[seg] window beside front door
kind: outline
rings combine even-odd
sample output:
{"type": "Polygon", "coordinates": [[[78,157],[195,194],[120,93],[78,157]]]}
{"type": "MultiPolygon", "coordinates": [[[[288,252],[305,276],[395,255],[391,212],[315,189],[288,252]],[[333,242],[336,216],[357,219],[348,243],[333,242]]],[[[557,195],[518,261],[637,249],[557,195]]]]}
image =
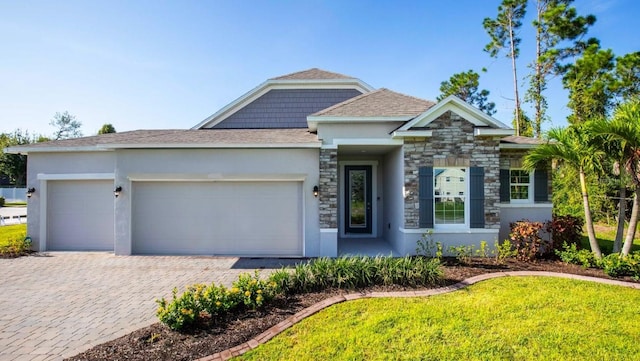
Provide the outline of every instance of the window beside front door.
{"type": "Polygon", "coordinates": [[[363,165],[353,166],[347,165],[344,167],[345,173],[345,185],[344,189],[345,209],[345,233],[353,233],[368,234],[372,233],[372,167],[369,165],[363,165]]]}

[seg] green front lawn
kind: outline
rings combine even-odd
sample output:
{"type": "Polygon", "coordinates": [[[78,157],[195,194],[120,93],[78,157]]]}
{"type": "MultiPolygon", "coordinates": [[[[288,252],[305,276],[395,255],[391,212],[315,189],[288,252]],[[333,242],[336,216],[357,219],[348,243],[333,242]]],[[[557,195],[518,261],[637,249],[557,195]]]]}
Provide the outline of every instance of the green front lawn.
{"type": "MultiPolygon", "coordinates": [[[[601,249],[604,254],[610,254],[612,251],[615,238],[616,230],[616,225],[607,225],[603,223],[599,223],[594,226],[597,239],[601,249]]],[[[634,240],[634,244],[632,247],[632,251],[640,251],[640,229],[636,232],[636,236],[634,240]]],[[[581,243],[582,247],[586,249],[590,249],[588,237],[585,228],[582,238],[581,243]]],[[[625,232],[623,236],[623,242],[626,235],[626,227],[625,232]]]]}
{"type": "Polygon", "coordinates": [[[264,345],[240,357],[244,360],[533,360],[622,360],[635,359],[640,353],[640,331],[637,326],[640,290],[573,280],[537,277],[508,277],[483,282],[453,293],[433,297],[404,299],[398,298],[368,299],[343,303],[326,309],[294,326],[264,345]]]}

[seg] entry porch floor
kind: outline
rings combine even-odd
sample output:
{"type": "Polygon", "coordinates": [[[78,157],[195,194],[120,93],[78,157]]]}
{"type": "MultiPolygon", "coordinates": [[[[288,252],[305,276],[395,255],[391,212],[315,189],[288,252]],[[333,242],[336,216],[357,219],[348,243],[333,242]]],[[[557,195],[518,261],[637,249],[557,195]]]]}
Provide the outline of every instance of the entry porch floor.
{"type": "Polygon", "coordinates": [[[338,256],[385,256],[397,257],[401,255],[384,239],[377,238],[342,238],[338,240],[338,256]]]}

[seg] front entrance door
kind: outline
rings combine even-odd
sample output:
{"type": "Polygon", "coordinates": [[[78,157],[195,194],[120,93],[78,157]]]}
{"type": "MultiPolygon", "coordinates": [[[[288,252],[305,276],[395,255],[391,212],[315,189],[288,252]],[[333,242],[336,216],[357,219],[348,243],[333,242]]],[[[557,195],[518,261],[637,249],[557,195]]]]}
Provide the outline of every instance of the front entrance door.
{"type": "Polygon", "coordinates": [[[368,165],[361,165],[355,166],[347,165],[344,167],[345,173],[345,200],[344,204],[345,206],[345,233],[372,234],[372,166],[368,165]]]}

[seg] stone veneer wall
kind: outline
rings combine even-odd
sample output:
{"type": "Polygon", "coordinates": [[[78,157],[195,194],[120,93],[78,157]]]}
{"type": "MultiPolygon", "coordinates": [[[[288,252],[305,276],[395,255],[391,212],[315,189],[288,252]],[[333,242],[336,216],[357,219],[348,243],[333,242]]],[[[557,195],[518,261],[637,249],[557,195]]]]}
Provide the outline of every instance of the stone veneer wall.
{"type": "Polygon", "coordinates": [[[337,228],[338,187],[338,162],[337,149],[321,149],[319,160],[319,205],[320,229],[333,228],[337,228]]]}
{"type": "Polygon", "coordinates": [[[499,142],[501,137],[474,137],[474,125],[453,112],[448,111],[423,129],[432,130],[432,136],[427,138],[406,138],[404,142],[404,148],[405,192],[408,192],[405,202],[405,228],[419,228],[418,170],[421,166],[443,167],[447,166],[472,167],[484,167],[485,177],[485,206],[485,228],[496,229],[500,228],[499,189],[499,180],[500,158],[499,142]]]}

